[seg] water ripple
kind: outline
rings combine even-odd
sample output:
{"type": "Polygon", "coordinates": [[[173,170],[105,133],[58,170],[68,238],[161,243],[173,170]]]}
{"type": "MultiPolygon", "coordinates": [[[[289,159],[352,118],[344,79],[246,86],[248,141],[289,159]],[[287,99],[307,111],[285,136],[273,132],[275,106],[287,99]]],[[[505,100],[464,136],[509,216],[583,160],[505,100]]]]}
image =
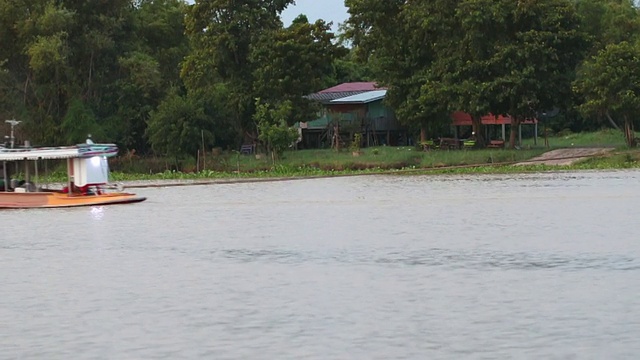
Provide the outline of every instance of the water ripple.
{"type": "Polygon", "coordinates": [[[365,254],[357,252],[349,253],[342,252],[323,254],[311,252],[284,250],[266,250],[228,249],[211,253],[232,260],[249,263],[254,262],[285,264],[293,264],[314,263],[321,264],[334,263],[346,265],[390,265],[440,267],[455,269],[496,270],[536,270],[557,269],[570,271],[587,270],[601,270],[634,271],[640,270],[640,259],[623,255],[604,255],[589,254],[565,255],[542,253],[508,253],[496,251],[457,251],[442,249],[431,249],[426,251],[398,252],[392,252],[381,256],[377,254],[365,254]]]}
{"type": "Polygon", "coordinates": [[[640,171],[462,176],[377,176],[270,183],[139,190],[150,201],[130,206],[44,211],[10,211],[0,213],[0,285],[0,358],[5,359],[276,359],[280,360],[369,359],[521,359],[635,359],[640,351],[640,296],[640,244],[637,240],[637,207],[640,190],[640,171]]]}

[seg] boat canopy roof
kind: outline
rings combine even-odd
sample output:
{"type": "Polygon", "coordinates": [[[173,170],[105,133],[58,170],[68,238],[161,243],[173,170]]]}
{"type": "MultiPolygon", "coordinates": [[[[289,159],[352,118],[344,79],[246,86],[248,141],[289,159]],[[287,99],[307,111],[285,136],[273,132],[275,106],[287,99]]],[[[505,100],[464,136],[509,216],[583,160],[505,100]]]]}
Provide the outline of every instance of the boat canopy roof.
{"type": "Polygon", "coordinates": [[[0,161],[8,161],[50,159],[90,158],[97,156],[111,157],[117,155],[118,149],[115,144],[79,144],[74,146],[58,147],[15,148],[8,148],[0,147],[0,161]]]}

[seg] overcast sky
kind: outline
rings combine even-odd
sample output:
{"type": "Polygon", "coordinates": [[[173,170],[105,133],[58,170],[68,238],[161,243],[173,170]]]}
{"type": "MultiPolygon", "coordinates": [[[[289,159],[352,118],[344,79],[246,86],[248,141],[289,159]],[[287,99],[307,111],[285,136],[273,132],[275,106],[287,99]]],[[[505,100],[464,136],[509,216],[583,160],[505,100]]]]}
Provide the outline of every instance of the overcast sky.
{"type": "Polygon", "coordinates": [[[346,7],[344,5],[344,0],[296,0],[296,5],[288,8],[282,13],[282,19],[285,26],[288,26],[294,18],[301,14],[306,14],[310,22],[314,22],[318,19],[322,19],[328,22],[332,21],[334,24],[333,29],[336,30],[338,25],[346,20],[348,16],[346,7]]]}
{"type": "MultiPolygon", "coordinates": [[[[339,24],[345,21],[348,17],[347,10],[344,4],[344,0],[296,0],[296,4],[289,7],[282,13],[282,20],[285,26],[289,26],[296,17],[301,14],[305,14],[311,23],[315,22],[318,19],[322,19],[328,22],[333,22],[333,30],[337,31],[339,24]]],[[[194,0],[187,0],[188,3],[193,4],[194,0]]]]}

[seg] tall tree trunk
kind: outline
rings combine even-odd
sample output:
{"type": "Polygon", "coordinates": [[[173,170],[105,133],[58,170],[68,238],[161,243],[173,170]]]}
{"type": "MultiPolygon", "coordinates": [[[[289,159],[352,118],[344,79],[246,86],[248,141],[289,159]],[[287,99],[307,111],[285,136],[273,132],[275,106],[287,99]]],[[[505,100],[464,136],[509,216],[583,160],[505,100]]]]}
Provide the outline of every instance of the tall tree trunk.
{"type": "Polygon", "coordinates": [[[509,148],[514,149],[516,146],[516,142],[517,140],[519,127],[521,123],[521,119],[519,117],[515,116],[511,116],[510,136],[509,141],[509,148]]]}
{"type": "Polygon", "coordinates": [[[624,117],[624,128],[626,144],[630,147],[635,147],[636,143],[635,135],[634,130],[633,124],[629,117],[626,114],[624,117]]]}
{"type": "Polygon", "coordinates": [[[420,142],[423,143],[427,141],[427,130],[425,126],[423,125],[422,124],[420,131],[420,142]]]}
{"type": "Polygon", "coordinates": [[[484,148],[486,144],[486,140],[484,134],[484,128],[481,121],[481,116],[472,116],[472,130],[474,133],[474,135],[476,143],[475,147],[478,148],[484,148]]]}

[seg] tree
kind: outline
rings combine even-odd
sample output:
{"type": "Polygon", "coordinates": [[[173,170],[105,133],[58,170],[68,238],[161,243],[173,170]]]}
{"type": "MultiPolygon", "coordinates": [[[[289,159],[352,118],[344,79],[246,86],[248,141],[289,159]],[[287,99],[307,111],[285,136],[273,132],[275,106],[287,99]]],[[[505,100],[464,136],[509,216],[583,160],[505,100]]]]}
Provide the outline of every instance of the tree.
{"type": "Polygon", "coordinates": [[[375,78],[371,69],[368,63],[359,62],[356,55],[356,51],[352,48],[342,57],[335,59],[334,73],[330,81],[331,85],[352,82],[363,82],[375,81],[375,78]]]}
{"type": "Polygon", "coordinates": [[[102,129],[97,123],[95,117],[90,108],[87,107],[80,98],[76,98],[71,101],[66,114],[62,121],[61,128],[64,135],[64,139],[67,144],[72,144],[83,143],[88,136],[90,135],[93,139],[104,140],[104,134],[102,129]]]}
{"type": "Polygon", "coordinates": [[[442,121],[447,121],[447,103],[439,100],[438,79],[433,77],[432,66],[436,58],[439,39],[448,39],[446,31],[452,18],[452,10],[455,9],[456,1],[440,0],[425,2],[406,2],[402,0],[345,0],[350,16],[344,28],[346,38],[351,41],[360,60],[370,65],[374,76],[378,81],[379,85],[389,87],[385,101],[396,111],[399,121],[408,126],[421,128],[421,140],[426,140],[427,128],[438,128],[442,121]]]}
{"type": "Polygon", "coordinates": [[[287,124],[285,119],[289,117],[292,110],[292,104],[289,100],[274,106],[262,102],[261,99],[256,99],[256,112],[253,117],[259,132],[258,139],[266,144],[267,150],[271,152],[273,161],[281,156],[283,152],[294,144],[299,135],[296,129],[291,127],[287,124]]]}
{"type": "Polygon", "coordinates": [[[212,146],[215,140],[213,132],[214,124],[213,120],[205,114],[203,105],[198,100],[188,96],[181,96],[173,92],[160,105],[157,110],[151,112],[148,122],[147,135],[154,151],[178,159],[185,156],[194,156],[202,145],[207,146],[212,146]]]}
{"type": "Polygon", "coordinates": [[[185,15],[188,10],[188,6],[183,0],[141,0],[136,13],[136,23],[135,32],[140,42],[139,46],[143,52],[152,56],[158,63],[158,68],[164,82],[171,86],[181,86],[180,69],[181,63],[190,51],[189,40],[185,33],[185,15]]]}
{"type": "Polygon", "coordinates": [[[184,14],[187,5],[179,0],[143,0],[138,3],[133,15],[131,34],[133,38],[126,45],[116,61],[118,75],[109,88],[109,92],[104,95],[105,103],[101,115],[104,119],[104,125],[110,136],[124,148],[134,149],[139,153],[145,153],[150,149],[145,133],[150,112],[156,109],[160,103],[167,95],[169,90],[183,86],[180,76],[180,63],[189,50],[188,40],[184,33],[184,14]],[[114,107],[110,107],[106,104],[118,104],[114,107]]]}
{"type": "Polygon", "coordinates": [[[463,35],[462,48],[462,61],[452,62],[461,66],[458,70],[451,71],[449,81],[457,83],[459,102],[464,103],[471,109],[491,109],[494,114],[510,115],[511,119],[510,147],[515,147],[516,131],[523,120],[534,117],[542,110],[563,105],[561,100],[570,98],[571,86],[576,66],[582,57],[586,42],[581,32],[579,19],[571,2],[567,0],[522,1],[516,2],[508,0],[463,0],[458,7],[457,14],[463,35]]]}
{"type": "MultiPolygon", "coordinates": [[[[576,0],[576,9],[582,20],[582,27],[588,35],[590,43],[588,47],[588,56],[582,60],[586,62],[610,44],[617,44],[624,41],[632,42],[637,41],[640,30],[640,12],[638,8],[638,3],[631,0],[576,0]]],[[[594,128],[605,123],[618,130],[622,130],[615,116],[608,111],[601,112],[579,111],[577,118],[581,123],[576,124],[576,119],[572,123],[581,129],[594,128]]],[[[576,93],[576,98],[573,105],[576,109],[588,100],[580,97],[583,93],[576,93]]],[[[563,123],[563,128],[568,126],[563,123]]]]}
{"type": "Polygon", "coordinates": [[[290,27],[280,29],[265,33],[251,50],[251,62],[254,66],[254,94],[264,102],[271,103],[289,102],[291,108],[288,117],[283,119],[290,125],[298,121],[305,121],[311,118],[317,111],[315,104],[308,100],[304,96],[317,91],[327,86],[334,71],[334,60],[345,55],[348,50],[333,44],[335,36],[330,30],[331,26],[320,19],[311,25],[305,16],[301,15],[293,21],[290,27]]]}
{"type": "Polygon", "coordinates": [[[43,0],[27,4],[24,12],[16,13],[17,17],[11,20],[17,31],[12,32],[13,41],[23,46],[17,54],[9,55],[9,65],[13,76],[12,96],[18,96],[22,101],[21,106],[26,114],[24,121],[24,130],[34,143],[58,144],[63,138],[60,127],[63,118],[67,112],[68,103],[77,89],[71,80],[73,74],[71,57],[73,53],[70,38],[77,15],[74,11],[65,8],[63,4],[43,0]]]}
{"type": "Polygon", "coordinates": [[[596,55],[583,64],[580,70],[578,78],[575,83],[575,90],[583,95],[587,101],[579,107],[587,115],[609,113],[622,117],[624,123],[624,133],[626,142],[629,147],[635,146],[636,142],[634,130],[634,121],[640,112],[640,43],[633,44],[626,42],[608,45],[596,55]]]}
{"type": "Polygon", "coordinates": [[[186,31],[192,44],[192,51],[186,58],[182,68],[182,77],[189,91],[205,91],[222,83],[229,94],[226,105],[233,115],[233,125],[238,138],[242,138],[245,131],[253,126],[252,117],[254,112],[253,77],[255,66],[251,62],[251,49],[266,34],[283,27],[278,15],[294,0],[252,0],[237,2],[226,0],[198,0],[187,10],[186,31]]]}
{"type": "Polygon", "coordinates": [[[591,45],[590,54],[595,55],[601,50],[609,44],[619,43],[623,41],[632,41],[637,38],[640,33],[640,13],[636,4],[633,0],[576,0],[576,10],[581,18],[581,26],[588,35],[591,41],[591,45]]]}
{"type": "Polygon", "coordinates": [[[106,97],[111,102],[119,105],[113,109],[111,114],[104,114],[105,119],[104,126],[109,135],[123,147],[127,149],[136,149],[137,152],[144,153],[148,150],[147,140],[144,136],[150,112],[156,109],[162,98],[166,93],[168,84],[160,71],[160,63],[148,53],[137,51],[133,51],[118,58],[120,77],[112,83],[111,91],[106,97]]]}
{"type": "Polygon", "coordinates": [[[187,32],[191,40],[193,50],[187,57],[182,68],[182,77],[190,93],[198,92],[202,96],[216,89],[225,89],[227,96],[217,96],[225,102],[224,107],[229,110],[230,126],[235,131],[235,138],[222,140],[231,144],[246,138],[255,138],[256,126],[253,117],[256,112],[255,98],[260,98],[269,103],[288,101],[293,105],[289,118],[285,119],[288,123],[307,119],[313,108],[302,96],[321,89],[333,71],[333,62],[340,52],[339,47],[333,44],[334,35],[330,31],[330,25],[320,21],[310,25],[304,16],[297,18],[290,27],[284,29],[279,15],[293,0],[255,0],[240,2],[224,0],[208,1],[196,1],[187,14],[187,32]]]}
{"type": "Polygon", "coordinates": [[[23,129],[33,142],[54,145],[64,143],[77,136],[68,134],[75,131],[72,119],[91,119],[91,127],[119,145],[144,151],[146,147],[145,130],[149,112],[157,106],[171,87],[180,85],[178,65],[189,47],[184,34],[183,15],[186,4],[179,0],[118,0],[95,2],[75,0],[0,0],[0,57],[4,72],[0,80],[0,94],[11,100],[0,103],[0,112],[19,118],[24,121],[23,129]]]}
{"type": "MultiPolygon", "coordinates": [[[[539,110],[550,108],[571,93],[570,86],[576,63],[580,60],[585,41],[579,30],[580,23],[570,0],[521,1],[501,0],[439,0],[424,2],[347,0],[350,16],[347,34],[367,61],[371,61],[382,84],[390,87],[386,99],[405,123],[419,123],[424,128],[450,111],[461,110],[472,114],[477,135],[481,136],[480,117],[488,112],[511,115],[513,119],[512,130],[517,128],[523,119],[534,117],[539,110]]],[[[511,146],[515,146],[515,131],[511,132],[511,146]]]]}

